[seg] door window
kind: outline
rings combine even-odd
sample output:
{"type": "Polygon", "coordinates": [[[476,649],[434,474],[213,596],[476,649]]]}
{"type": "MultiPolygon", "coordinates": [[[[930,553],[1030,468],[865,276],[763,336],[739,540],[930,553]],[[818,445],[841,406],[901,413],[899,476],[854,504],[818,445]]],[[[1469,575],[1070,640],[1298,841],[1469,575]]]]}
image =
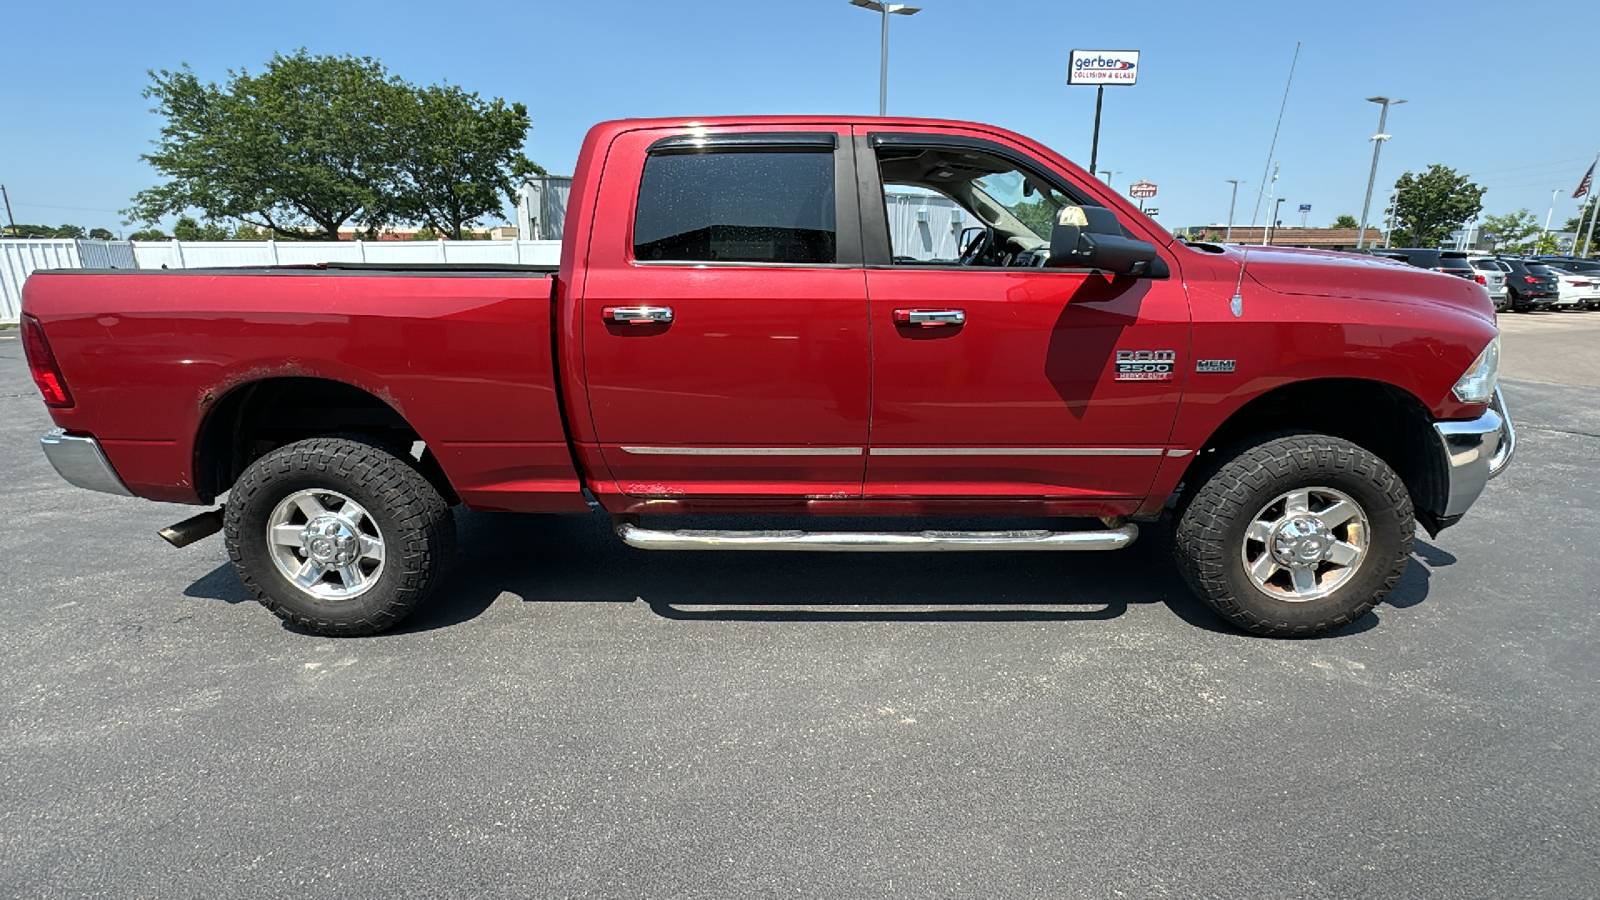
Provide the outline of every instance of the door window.
{"type": "Polygon", "coordinates": [[[1000,156],[967,148],[896,146],[877,149],[893,261],[898,265],[1037,266],[1045,261],[1056,215],[1063,206],[1080,204],[1039,175],[1000,156]]]}
{"type": "Polygon", "coordinates": [[[831,264],[838,261],[833,154],[829,152],[708,152],[649,156],[644,167],[635,219],[633,244],[635,260],[650,262],[729,262],[801,264],[831,264]]]}

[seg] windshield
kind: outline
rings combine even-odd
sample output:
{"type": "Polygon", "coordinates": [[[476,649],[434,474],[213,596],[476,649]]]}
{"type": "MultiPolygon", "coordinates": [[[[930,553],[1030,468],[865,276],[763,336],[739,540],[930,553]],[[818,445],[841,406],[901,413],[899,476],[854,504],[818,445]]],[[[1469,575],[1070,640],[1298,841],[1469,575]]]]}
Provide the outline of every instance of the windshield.
{"type": "Polygon", "coordinates": [[[986,175],[971,182],[975,190],[1007,210],[1044,243],[1049,243],[1057,211],[1070,202],[1068,198],[1046,185],[1042,185],[1015,169],[986,175]]]}

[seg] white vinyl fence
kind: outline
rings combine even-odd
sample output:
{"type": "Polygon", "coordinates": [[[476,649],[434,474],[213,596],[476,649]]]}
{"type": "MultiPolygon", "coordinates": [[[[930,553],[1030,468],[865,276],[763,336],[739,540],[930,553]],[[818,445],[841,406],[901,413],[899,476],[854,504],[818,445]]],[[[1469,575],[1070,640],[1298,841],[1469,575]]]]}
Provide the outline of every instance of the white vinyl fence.
{"type": "Polygon", "coordinates": [[[175,241],[134,242],[132,247],[140,269],[283,265],[311,265],[330,262],[512,264],[558,265],[560,253],[560,241],[375,241],[302,242],[249,241],[185,242],[175,241]]]}
{"type": "Polygon", "coordinates": [[[167,269],[280,265],[309,265],[329,262],[511,264],[558,265],[561,241],[400,241],[284,242],[266,241],[182,242],[178,241],[130,242],[83,240],[24,240],[0,239],[0,324],[19,321],[22,283],[33,270],[50,268],[118,268],[167,269]]]}
{"type": "Polygon", "coordinates": [[[22,286],[29,274],[38,269],[63,268],[136,268],[134,249],[128,242],[62,239],[0,239],[0,324],[19,322],[22,286]]]}

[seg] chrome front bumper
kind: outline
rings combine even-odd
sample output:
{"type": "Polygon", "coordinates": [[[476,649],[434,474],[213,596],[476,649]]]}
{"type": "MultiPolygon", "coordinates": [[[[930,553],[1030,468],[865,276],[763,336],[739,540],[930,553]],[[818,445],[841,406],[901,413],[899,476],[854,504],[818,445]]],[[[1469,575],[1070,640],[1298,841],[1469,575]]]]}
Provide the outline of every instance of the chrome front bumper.
{"type": "Polygon", "coordinates": [[[40,442],[46,457],[59,474],[69,483],[81,488],[126,496],[133,496],[117,474],[95,438],[69,435],[62,429],[54,429],[41,437],[40,442]]]}
{"type": "Polygon", "coordinates": [[[1434,424],[1447,467],[1448,487],[1446,509],[1440,512],[1440,519],[1454,520],[1466,512],[1482,492],[1489,480],[1496,476],[1508,466],[1515,451],[1516,433],[1501,392],[1497,386],[1489,409],[1479,418],[1467,421],[1439,421],[1434,424]]]}

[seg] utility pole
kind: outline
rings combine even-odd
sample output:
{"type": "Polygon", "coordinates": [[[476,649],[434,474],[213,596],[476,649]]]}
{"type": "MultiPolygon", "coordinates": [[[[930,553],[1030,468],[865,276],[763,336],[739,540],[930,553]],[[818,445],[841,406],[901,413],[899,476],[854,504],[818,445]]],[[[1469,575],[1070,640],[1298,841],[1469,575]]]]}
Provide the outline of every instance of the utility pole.
{"type": "Polygon", "coordinates": [[[1359,228],[1357,250],[1362,248],[1364,240],[1371,198],[1382,145],[1390,137],[1385,131],[1387,113],[1389,106],[1407,102],[1403,100],[1397,100],[1382,96],[1367,98],[1368,102],[1381,103],[1380,121],[1377,134],[1371,139],[1375,146],[1359,228]]]}
{"type": "Polygon", "coordinates": [[[1243,181],[1235,178],[1227,181],[1233,186],[1231,194],[1229,211],[1225,236],[1224,243],[1231,242],[1231,231],[1233,224],[1238,187],[1243,181]]]}
{"type": "Polygon", "coordinates": [[[1112,177],[1115,173],[1115,170],[1103,169],[1099,173],[1105,175],[1105,183],[1109,189],[1111,186],[1112,177]]]}
{"type": "Polygon", "coordinates": [[[12,213],[9,201],[9,197],[4,185],[0,185],[0,197],[3,197],[10,234],[14,237],[17,233],[17,228],[12,213]]]}

